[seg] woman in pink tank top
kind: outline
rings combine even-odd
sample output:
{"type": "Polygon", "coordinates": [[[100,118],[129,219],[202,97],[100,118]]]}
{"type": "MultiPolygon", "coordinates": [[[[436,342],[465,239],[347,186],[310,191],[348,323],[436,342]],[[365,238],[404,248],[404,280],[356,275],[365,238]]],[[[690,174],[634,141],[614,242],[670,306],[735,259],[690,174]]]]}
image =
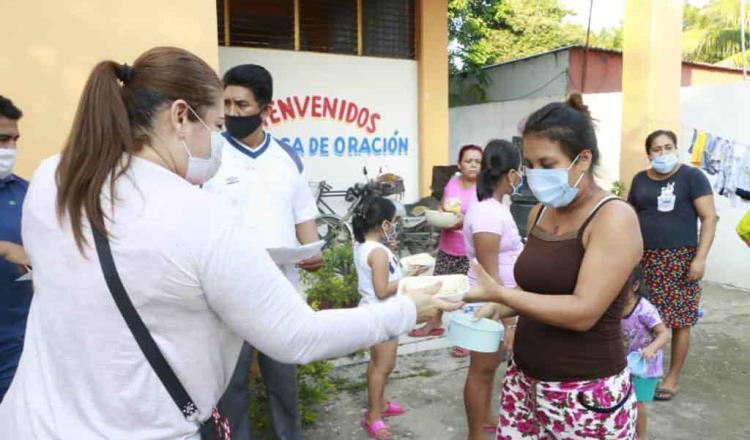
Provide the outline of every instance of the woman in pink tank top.
{"type": "MultiPolygon", "coordinates": [[[[440,207],[441,210],[451,211],[460,209],[459,215],[461,220],[457,225],[452,228],[441,230],[440,242],[433,275],[466,274],[469,269],[469,261],[466,256],[463,234],[463,219],[470,205],[477,201],[476,188],[476,180],[480,169],[482,158],[482,148],[476,145],[464,145],[459,152],[458,164],[459,174],[451,178],[445,187],[440,207]]],[[[425,326],[411,331],[408,335],[414,337],[441,336],[445,331],[441,328],[442,316],[440,315],[429,321],[425,326]]]]}

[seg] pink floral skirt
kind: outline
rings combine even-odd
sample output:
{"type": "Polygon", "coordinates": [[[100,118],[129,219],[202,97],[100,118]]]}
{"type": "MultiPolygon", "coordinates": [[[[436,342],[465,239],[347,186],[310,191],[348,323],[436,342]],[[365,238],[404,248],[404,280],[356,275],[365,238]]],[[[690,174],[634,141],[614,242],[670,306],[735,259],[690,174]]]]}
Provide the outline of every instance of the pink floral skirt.
{"type": "Polygon", "coordinates": [[[626,369],[617,375],[600,379],[584,381],[549,382],[535,380],[527,376],[513,363],[506,373],[502,389],[500,415],[497,430],[497,440],[529,439],[534,440],[595,439],[635,439],[636,399],[632,388],[629,371],[626,369]]]}

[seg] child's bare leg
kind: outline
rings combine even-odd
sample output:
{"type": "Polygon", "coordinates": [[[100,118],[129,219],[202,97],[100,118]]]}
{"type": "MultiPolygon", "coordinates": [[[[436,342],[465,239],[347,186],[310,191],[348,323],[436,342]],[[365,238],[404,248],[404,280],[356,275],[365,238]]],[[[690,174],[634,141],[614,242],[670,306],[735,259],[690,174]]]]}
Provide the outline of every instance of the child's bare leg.
{"type": "Polygon", "coordinates": [[[371,360],[368,366],[368,405],[369,409],[368,422],[371,423],[382,418],[382,412],[386,407],[386,402],[384,396],[384,392],[388,377],[395,365],[398,343],[397,341],[390,341],[373,346],[371,352],[371,360]]]}
{"type": "Polygon", "coordinates": [[[638,401],[637,406],[637,411],[636,432],[638,440],[646,440],[647,424],[647,418],[646,407],[644,403],[638,401]]]}

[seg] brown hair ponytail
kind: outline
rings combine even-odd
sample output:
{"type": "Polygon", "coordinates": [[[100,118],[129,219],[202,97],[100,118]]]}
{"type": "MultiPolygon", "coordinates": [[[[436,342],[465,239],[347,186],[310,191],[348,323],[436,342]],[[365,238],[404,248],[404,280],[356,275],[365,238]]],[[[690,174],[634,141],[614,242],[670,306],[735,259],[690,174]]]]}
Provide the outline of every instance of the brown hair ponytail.
{"type": "MultiPolygon", "coordinates": [[[[76,243],[81,252],[86,241],[81,224],[85,216],[93,229],[106,234],[105,217],[101,201],[102,189],[109,178],[111,200],[115,203],[114,185],[117,178],[126,172],[130,164],[130,156],[125,154],[136,152],[149,142],[153,119],[158,111],[177,99],[184,99],[200,116],[221,97],[222,91],[221,81],[211,67],[198,57],[185,50],[171,47],[153,48],[141,55],[132,67],[111,61],[100,62],[92,71],[83,90],[71,131],[65,144],[56,174],[58,190],[56,205],[57,214],[60,219],[68,215],[76,243]]],[[[187,115],[193,121],[195,116],[187,115]]]]}
{"type": "MultiPolygon", "coordinates": [[[[80,250],[85,242],[82,230],[82,218],[85,213],[93,229],[106,234],[104,215],[101,204],[100,194],[106,180],[115,169],[126,151],[131,151],[133,146],[130,124],[116,73],[120,65],[110,60],[99,63],[92,71],[84,88],[78,107],[71,131],[65,145],[56,174],[58,188],[57,203],[57,213],[59,218],[68,213],[76,242],[80,250]]],[[[116,175],[110,181],[110,189],[113,190],[116,175]]],[[[123,173],[127,168],[122,167],[119,173],[123,173]]]]}
{"type": "Polygon", "coordinates": [[[593,119],[588,106],[584,104],[582,94],[574,92],[569,95],[565,103],[586,117],[589,121],[593,123],[593,119]]]}

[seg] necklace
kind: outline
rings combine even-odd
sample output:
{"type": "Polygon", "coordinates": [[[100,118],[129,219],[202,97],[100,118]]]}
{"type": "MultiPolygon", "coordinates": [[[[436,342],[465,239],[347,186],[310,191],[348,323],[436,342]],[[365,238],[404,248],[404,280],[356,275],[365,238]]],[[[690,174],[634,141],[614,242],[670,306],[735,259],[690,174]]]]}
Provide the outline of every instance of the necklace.
{"type": "MultiPolygon", "coordinates": [[[[594,193],[597,192],[595,188],[592,189],[588,189],[586,192],[580,199],[572,202],[582,207],[594,193]]],[[[553,224],[553,235],[559,235],[560,229],[560,225],[558,217],[558,210],[555,208],[554,213],[552,220],[553,224]]]]}

